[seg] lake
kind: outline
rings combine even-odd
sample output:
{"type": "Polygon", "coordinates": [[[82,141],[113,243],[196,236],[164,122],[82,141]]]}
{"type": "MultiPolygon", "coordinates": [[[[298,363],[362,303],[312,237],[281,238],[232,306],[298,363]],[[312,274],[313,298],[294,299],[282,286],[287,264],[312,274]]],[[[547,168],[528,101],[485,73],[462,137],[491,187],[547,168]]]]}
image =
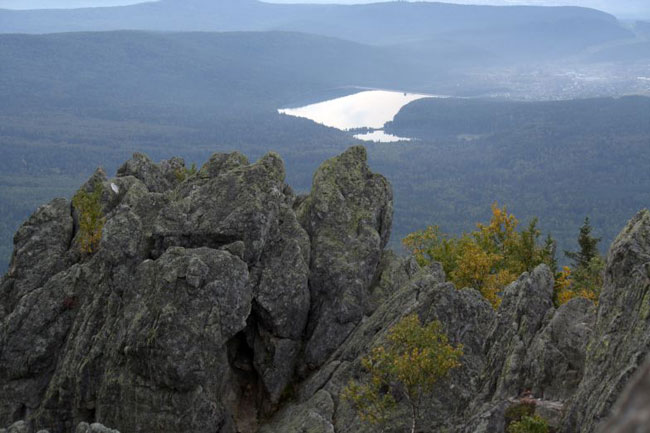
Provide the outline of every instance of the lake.
{"type": "Polygon", "coordinates": [[[420,99],[440,96],[383,90],[367,90],[354,94],[296,108],[287,108],[277,110],[282,114],[309,119],[320,124],[346,131],[365,128],[373,130],[362,134],[355,134],[355,138],[367,141],[392,142],[409,140],[408,138],[398,137],[385,133],[382,129],[386,123],[392,120],[402,107],[413,101],[420,99]]]}

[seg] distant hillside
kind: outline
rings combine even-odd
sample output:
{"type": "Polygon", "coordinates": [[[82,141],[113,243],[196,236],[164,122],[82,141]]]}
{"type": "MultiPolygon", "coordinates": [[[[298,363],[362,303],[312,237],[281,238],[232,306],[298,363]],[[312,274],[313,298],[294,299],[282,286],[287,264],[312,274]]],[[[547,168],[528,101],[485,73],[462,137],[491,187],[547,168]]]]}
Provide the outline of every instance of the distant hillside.
{"type": "MultiPolygon", "coordinates": [[[[435,99],[419,100],[404,107],[387,129],[394,134],[419,139],[397,151],[384,148],[385,155],[397,152],[400,156],[397,171],[381,164],[380,169],[389,176],[396,188],[396,209],[408,216],[397,229],[407,232],[420,226],[424,220],[441,225],[446,231],[459,232],[471,228],[471,221],[484,220],[488,205],[497,199],[525,221],[537,215],[543,228],[560,240],[560,249],[573,249],[578,226],[585,216],[590,216],[598,236],[603,236],[602,248],[606,247],[632,212],[650,204],[650,172],[646,169],[650,163],[650,97],[625,97],[551,102],[516,102],[485,100],[435,99]]],[[[377,162],[387,156],[378,155],[377,162]]],[[[398,159],[392,155],[392,165],[398,159]]]]}
{"type": "Polygon", "coordinates": [[[407,86],[416,82],[415,74],[421,77],[430,76],[434,70],[425,68],[417,59],[411,60],[387,48],[377,48],[325,37],[283,32],[261,33],[183,33],[106,32],[102,33],[72,33],[41,36],[17,35],[0,35],[0,109],[41,108],[47,106],[59,108],[109,107],[113,104],[152,105],[223,108],[244,107],[260,104],[274,108],[305,93],[342,85],[390,86],[395,85],[407,86]]]}
{"type": "Polygon", "coordinates": [[[309,121],[281,116],[275,111],[286,102],[316,97],[318,92],[347,91],[339,86],[358,83],[374,68],[375,84],[388,86],[399,64],[382,50],[329,38],[288,33],[185,33],[108,32],[41,35],[0,35],[0,142],[2,146],[0,169],[0,268],[5,269],[10,253],[11,236],[21,222],[39,204],[53,197],[69,195],[82,178],[100,164],[111,172],[134,151],[143,151],[158,159],[180,154],[189,161],[203,161],[216,150],[229,151],[240,149],[255,158],[271,149],[284,152],[293,169],[289,174],[291,183],[308,189],[316,164],[353,143],[353,139],[342,132],[316,125],[309,121]]]}
{"type": "MultiPolygon", "coordinates": [[[[350,84],[417,90],[425,83],[443,84],[450,63],[468,61],[459,55],[439,61],[434,52],[444,52],[443,47],[425,44],[391,47],[369,46],[326,37],[282,32],[256,33],[190,33],[110,32],[39,35],[0,35],[0,216],[0,268],[6,266],[11,249],[11,235],[36,205],[56,196],[68,196],[95,166],[102,165],[110,173],[134,151],[144,151],[156,160],[180,154],[189,162],[205,160],[212,152],[240,150],[254,159],[271,149],[286,156],[288,182],[299,191],[308,189],[317,164],[355,142],[348,134],[301,119],[278,115],[276,109],[283,105],[351,92],[350,84]]],[[[409,143],[367,145],[372,165],[388,175],[397,193],[393,245],[405,234],[433,222],[450,231],[472,230],[474,222],[486,219],[493,199],[508,205],[523,221],[537,214],[545,230],[553,232],[568,249],[585,214],[593,216],[595,228],[607,239],[622,226],[623,220],[650,201],[647,174],[648,141],[647,98],[622,98],[560,103],[521,104],[471,100],[424,101],[406,107],[391,127],[402,135],[422,138],[409,143]],[[585,174],[606,171],[614,176],[591,178],[585,174]]]]}
{"type": "Polygon", "coordinates": [[[643,40],[603,48],[587,56],[587,60],[593,62],[616,62],[620,63],[643,62],[648,62],[650,59],[650,40],[643,40]]]}
{"type": "Polygon", "coordinates": [[[164,0],[159,2],[120,7],[64,10],[0,11],[0,33],[38,33],[133,29],[137,30],[198,31],[283,30],[304,32],[336,37],[369,44],[401,44],[428,40],[447,41],[466,44],[504,58],[535,58],[575,53],[587,47],[614,40],[631,37],[631,33],[622,27],[613,16],[591,9],[568,7],[559,8],[470,6],[423,2],[395,2],[360,5],[307,5],[271,4],[248,0],[164,0]]]}

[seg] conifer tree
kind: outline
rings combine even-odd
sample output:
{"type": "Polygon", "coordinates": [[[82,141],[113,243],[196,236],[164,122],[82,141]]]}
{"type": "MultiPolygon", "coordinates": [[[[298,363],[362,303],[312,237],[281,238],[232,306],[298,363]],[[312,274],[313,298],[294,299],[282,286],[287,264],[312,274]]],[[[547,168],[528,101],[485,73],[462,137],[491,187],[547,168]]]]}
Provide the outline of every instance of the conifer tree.
{"type": "Polygon", "coordinates": [[[600,255],[598,249],[599,238],[594,237],[591,233],[592,230],[588,216],[586,217],[580,230],[578,238],[579,250],[574,252],[569,251],[565,251],[565,255],[572,261],[572,267],[564,267],[563,271],[556,277],[555,298],[556,303],[560,305],[577,296],[583,297],[598,303],[598,301],[603,283],[603,274],[605,266],[605,261],[600,255]]]}
{"type": "Polygon", "coordinates": [[[591,234],[592,228],[590,224],[589,217],[586,217],[579,233],[578,242],[580,250],[575,252],[565,250],[565,256],[572,260],[573,269],[584,269],[588,268],[590,263],[594,258],[599,257],[598,247],[597,246],[601,239],[593,237],[591,234]]]}

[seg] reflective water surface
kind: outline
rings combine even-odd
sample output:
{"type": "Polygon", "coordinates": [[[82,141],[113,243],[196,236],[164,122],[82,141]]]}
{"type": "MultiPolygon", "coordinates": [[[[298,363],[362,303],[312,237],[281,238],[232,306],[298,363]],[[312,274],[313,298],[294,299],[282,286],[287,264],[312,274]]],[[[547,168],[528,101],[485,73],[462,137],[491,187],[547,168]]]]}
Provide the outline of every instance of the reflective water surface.
{"type": "Polygon", "coordinates": [[[409,141],[412,139],[408,138],[400,137],[390,134],[389,134],[382,130],[375,130],[362,134],[355,134],[354,138],[365,141],[380,142],[388,142],[409,141]]]}
{"type": "Polygon", "coordinates": [[[309,119],[321,124],[343,130],[349,130],[361,128],[368,128],[377,130],[354,136],[359,139],[369,141],[393,142],[407,139],[390,135],[381,131],[385,123],[391,121],[403,106],[413,101],[424,98],[437,97],[432,95],[399,92],[384,90],[368,90],[354,94],[296,108],[289,108],[277,110],[283,114],[309,119]]]}

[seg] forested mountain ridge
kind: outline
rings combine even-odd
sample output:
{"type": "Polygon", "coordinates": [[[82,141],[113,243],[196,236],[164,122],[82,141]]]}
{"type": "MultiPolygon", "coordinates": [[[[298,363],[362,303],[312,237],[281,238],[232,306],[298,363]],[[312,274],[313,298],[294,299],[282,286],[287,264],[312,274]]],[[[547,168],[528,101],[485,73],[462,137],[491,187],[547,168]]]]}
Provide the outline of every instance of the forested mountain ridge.
{"type": "Polygon", "coordinates": [[[282,104],[318,97],[333,92],[355,92],[348,87],[354,84],[397,85],[397,67],[405,58],[393,59],[382,49],[325,37],[284,32],[258,33],[199,33],[107,32],[40,35],[0,35],[0,140],[3,156],[0,162],[1,239],[0,264],[5,269],[10,253],[11,236],[19,224],[39,203],[52,197],[70,195],[73,185],[88,175],[88,167],[102,166],[114,171],[123,159],[135,151],[144,151],[159,159],[179,153],[189,161],[201,161],[217,149],[225,151],[241,148],[255,158],[272,148],[289,155],[292,167],[305,167],[289,173],[292,184],[302,189],[309,188],[311,174],[319,159],[327,158],[355,141],[340,131],[317,125],[310,121],[280,116],[276,111],[282,104]],[[348,67],[339,68],[340,61],[348,67]]]}
{"type": "MultiPolygon", "coordinates": [[[[356,142],[346,133],[306,120],[279,115],[276,110],[286,104],[327,99],[327,95],[356,91],[348,86],[355,84],[422,91],[430,79],[450,91],[459,88],[442,68],[449,65],[420,59],[415,52],[393,47],[374,47],[327,37],[281,32],[259,33],[200,33],[108,32],[41,35],[0,35],[0,137],[3,153],[0,168],[1,225],[0,266],[6,268],[11,252],[11,236],[23,220],[44,200],[73,193],[73,186],[89,175],[88,168],[101,165],[111,172],[133,151],[144,151],[158,160],[181,154],[188,162],[205,160],[213,151],[241,150],[255,158],[272,149],[286,156],[288,182],[300,192],[309,188],[316,164],[356,142]]],[[[401,237],[428,224],[438,224],[446,232],[472,231],[475,222],[485,220],[494,201],[506,206],[524,222],[539,216],[541,228],[559,240],[561,249],[571,249],[583,217],[592,216],[596,232],[607,244],[632,211],[647,204],[647,101],[646,97],[528,103],[467,99],[421,101],[405,107],[388,129],[419,140],[397,144],[368,144],[370,163],[388,176],[397,191],[395,228],[391,246],[398,247],[401,237]],[[601,173],[611,165],[614,181],[608,184],[607,177],[587,173],[601,173]]]]}
{"type": "Polygon", "coordinates": [[[173,105],[179,107],[254,111],[260,108],[276,107],[312,91],[347,85],[394,86],[401,82],[408,86],[423,82],[422,77],[434,72],[434,68],[424,68],[421,61],[404,56],[392,56],[394,50],[369,46],[333,38],[288,32],[166,33],[124,31],[109,32],[68,33],[45,35],[0,35],[0,57],[2,61],[0,81],[0,110],[27,110],[56,108],[65,111],[72,109],[95,110],[99,107],[128,104],[135,106],[173,105]],[[415,71],[411,74],[398,70],[399,65],[415,71]],[[347,68],[338,67],[343,62],[347,68]]]}
{"type": "MultiPolygon", "coordinates": [[[[0,137],[3,149],[0,183],[0,266],[6,268],[11,252],[11,237],[19,225],[40,203],[56,196],[70,196],[76,184],[89,175],[88,168],[101,165],[111,172],[133,151],[144,151],[158,160],[181,154],[187,161],[202,161],[215,151],[241,150],[256,158],[272,148],[286,156],[288,182],[299,191],[308,190],[316,164],[356,142],[343,132],[305,120],[279,115],[276,110],[285,104],[323,99],[328,95],[355,91],[350,84],[421,89],[430,80],[446,83],[442,64],[419,59],[413,52],[391,47],[372,47],[331,38],[293,33],[186,33],[108,32],[41,35],[0,35],[0,137]]],[[[398,247],[402,237],[429,224],[437,224],[448,233],[471,231],[475,222],[485,220],[494,201],[506,206],[524,222],[538,216],[543,233],[551,233],[560,243],[560,249],[573,249],[577,230],[586,215],[593,217],[595,231],[607,244],[631,212],[647,203],[647,98],[600,99],[528,103],[467,99],[421,101],[405,107],[388,129],[419,140],[398,144],[368,144],[370,162],[388,176],[397,191],[395,228],[391,246],[398,247]],[[596,174],[611,167],[615,182],[596,174]]]]}
{"type": "Polygon", "coordinates": [[[130,30],[183,31],[259,31],[278,30],[297,31],[336,37],[364,43],[390,45],[434,40],[468,44],[506,59],[536,58],[575,54],[589,46],[632,37],[632,33],[619,24],[613,16],[595,10],[572,7],[553,8],[533,7],[503,7],[473,6],[423,2],[394,2],[358,5],[328,5],[272,4],[249,0],[244,1],[222,0],[217,1],[197,0],[184,1],[164,0],[159,2],[117,7],[66,10],[0,11],[0,33],[44,33],[74,31],[130,30]]]}
{"type": "Polygon", "coordinates": [[[572,249],[579,222],[587,215],[591,218],[604,246],[611,242],[628,214],[650,202],[650,178],[644,167],[650,163],[648,144],[650,140],[650,97],[629,97],[558,101],[523,102],[483,99],[424,99],[405,106],[386,127],[391,133],[418,139],[400,151],[411,182],[403,184],[384,163],[378,166],[393,180],[396,189],[398,214],[409,216],[395,229],[405,234],[416,229],[427,214],[436,214],[436,220],[446,231],[456,233],[468,230],[469,218],[456,220],[460,206],[464,215],[473,215],[473,221],[483,220],[490,202],[497,201],[527,222],[536,215],[544,231],[552,233],[559,241],[559,251],[572,249]],[[408,197],[409,202],[401,204],[399,197],[408,197]],[[399,212],[403,207],[411,210],[407,213],[399,212]]]}

